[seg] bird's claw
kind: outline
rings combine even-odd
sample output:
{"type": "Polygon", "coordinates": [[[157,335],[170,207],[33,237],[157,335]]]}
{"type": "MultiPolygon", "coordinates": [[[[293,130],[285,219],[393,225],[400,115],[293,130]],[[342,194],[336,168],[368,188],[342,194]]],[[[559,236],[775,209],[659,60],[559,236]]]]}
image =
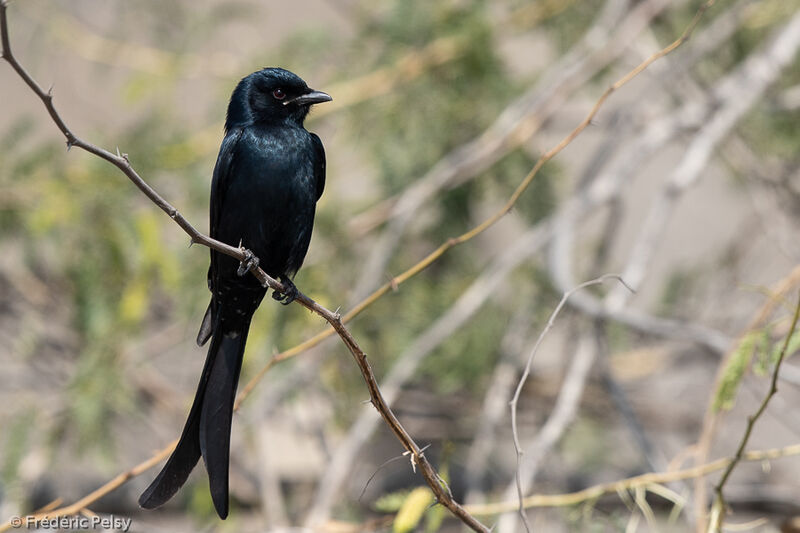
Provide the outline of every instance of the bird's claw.
{"type": "Polygon", "coordinates": [[[258,267],[259,261],[257,257],[249,250],[243,248],[242,250],[245,256],[245,258],[241,261],[239,266],[237,270],[237,275],[241,277],[258,267]]]}
{"type": "Polygon", "coordinates": [[[291,280],[284,276],[279,276],[278,279],[284,286],[286,288],[285,292],[273,291],[272,298],[284,305],[287,305],[291,303],[299,296],[300,292],[291,280]]]}

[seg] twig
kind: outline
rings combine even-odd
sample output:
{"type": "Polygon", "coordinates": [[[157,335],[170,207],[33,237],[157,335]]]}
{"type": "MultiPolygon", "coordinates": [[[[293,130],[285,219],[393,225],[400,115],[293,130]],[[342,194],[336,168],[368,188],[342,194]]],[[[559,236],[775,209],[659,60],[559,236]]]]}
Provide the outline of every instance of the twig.
{"type": "MultiPolygon", "coordinates": [[[[595,485],[575,492],[563,494],[536,494],[526,497],[523,501],[525,508],[564,507],[592,501],[606,494],[622,493],[638,487],[646,487],[690,479],[703,477],[726,468],[735,459],[731,457],[721,459],[705,464],[685,469],[667,472],[649,473],[617,481],[595,485]]],[[[800,455],[800,443],[781,448],[745,452],[740,461],[751,462],[758,462],[792,456],[800,455]]],[[[514,511],[518,509],[519,502],[515,500],[496,503],[467,505],[464,507],[473,515],[484,516],[495,515],[514,511]]]]}
{"type": "Polygon", "coordinates": [[[715,501],[711,511],[711,518],[708,529],[709,533],[717,533],[721,530],[727,508],[724,497],[723,490],[734,469],[743,458],[745,449],[755,425],[766,409],[770,401],[777,392],[777,383],[781,365],[785,358],[789,344],[795,332],[800,316],[800,296],[799,294],[790,328],[785,339],[777,361],[773,370],[769,389],[755,413],[748,417],[746,427],[734,456],[725,469],[715,489],[715,501]]]}
{"type": "Polygon", "coordinates": [[[600,284],[609,279],[615,279],[624,285],[622,278],[614,274],[607,274],[597,278],[584,282],[564,293],[557,306],[551,314],[545,327],[540,334],[530,352],[524,370],[516,388],[510,404],[512,434],[517,460],[517,467],[515,473],[516,486],[519,503],[519,514],[523,521],[526,531],[530,531],[530,527],[523,503],[523,495],[521,466],[523,453],[519,437],[517,422],[517,408],[522,389],[526,382],[531,370],[533,360],[544,338],[553,326],[556,318],[572,294],[587,287],[600,284]]]}
{"type": "MultiPolygon", "coordinates": [[[[385,422],[418,464],[421,473],[439,502],[446,507],[465,524],[476,531],[489,532],[487,528],[468,513],[464,509],[443,486],[438,475],[418,446],[402,426],[383,398],[366,356],[348,330],[344,327],[341,316],[323,307],[307,296],[301,293],[296,300],[302,305],[325,319],[333,328],[354,357],[368,389],[373,406],[378,410],[385,422]]],[[[42,101],[51,117],[66,138],[68,147],[77,146],[115,165],[154,203],[171,217],[191,238],[193,243],[201,244],[241,260],[246,258],[245,251],[214,240],[200,233],[171,205],[143,180],[133,168],[125,154],[118,156],[84,141],[72,133],[55,109],[51,92],[45,93],[14,57],[9,42],[6,0],[0,0],[0,30],[2,45],[2,56],[42,101]]],[[[283,285],[269,276],[259,267],[250,270],[262,284],[280,292],[285,292],[283,285]]],[[[79,507],[73,506],[78,511],[88,505],[88,501],[79,507]]],[[[47,514],[55,515],[59,510],[47,514]]]]}
{"type": "MultiPolygon", "coordinates": [[[[378,466],[365,483],[357,499],[360,503],[369,485],[380,471],[391,463],[399,460],[403,460],[406,458],[407,452],[404,452],[403,454],[392,457],[386,460],[378,466]]],[[[430,443],[421,449],[421,451],[427,450],[431,445],[430,443]]]]}
{"type": "MultiPolygon", "coordinates": [[[[168,457],[177,444],[177,439],[168,446],[143,462],[126,471],[119,474],[107,483],[101,487],[92,492],[70,505],[33,514],[29,516],[39,519],[51,517],[64,516],[77,514],[88,506],[119,487],[129,480],[143,473],[168,457]]],[[[0,524],[0,533],[8,531],[13,528],[11,521],[0,524]]],[[[0,14],[3,7],[3,3],[0,1],[0,14]]],[[[25,523],[27,517],[22,517],[23,523],[25,523]]]]}

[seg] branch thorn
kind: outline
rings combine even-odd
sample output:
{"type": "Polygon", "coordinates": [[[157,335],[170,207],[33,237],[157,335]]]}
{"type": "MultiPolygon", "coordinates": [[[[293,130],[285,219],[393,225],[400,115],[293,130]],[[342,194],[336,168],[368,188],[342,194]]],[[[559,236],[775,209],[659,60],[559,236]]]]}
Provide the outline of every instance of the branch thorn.
{"type": "Polygon", "coordinates": [[[412,468],[413,472],[416,473],[416,464],[417,466],[416,458],[416,454],[412,453],[410,450],[406,450],[403,454],[405,456],[410,456],[410,461],[412,468]]]}

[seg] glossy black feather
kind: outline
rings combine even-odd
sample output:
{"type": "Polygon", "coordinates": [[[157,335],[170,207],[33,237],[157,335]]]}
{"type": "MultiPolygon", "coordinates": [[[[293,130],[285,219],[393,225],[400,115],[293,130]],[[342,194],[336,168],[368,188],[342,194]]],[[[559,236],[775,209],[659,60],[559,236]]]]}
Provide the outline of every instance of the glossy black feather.
{"type": "MultiPolygon", "coordinates": [[[[270,68],[252,74],[241,81],[233,92],[228,110],[223,140],[213,174],[210,208],[210,236],[233,246],[243,245],[259,258],[259,266],[272,277],[290,280],[302,265],[310,242],[316,205],[325,185],[325,152],[319,137],[305,130],[302,124],[311,104],[329,100],[328,95],[310,90],[303,80],[286,70],[270,68]]],[[[197,337],[199,346],[212,339],[194,401],[178,445],[160,473],[140,497],[139,504],[145,508],[155,508],[169,500],[183,484],[201,455],[208,471],[212,499],[220,518],[228,515],[228,476],[232,412],[250,321],[266,292],[253,275],[238,276],[239,261],[212,250],[207,282],[212,296],[197,337]]]]}

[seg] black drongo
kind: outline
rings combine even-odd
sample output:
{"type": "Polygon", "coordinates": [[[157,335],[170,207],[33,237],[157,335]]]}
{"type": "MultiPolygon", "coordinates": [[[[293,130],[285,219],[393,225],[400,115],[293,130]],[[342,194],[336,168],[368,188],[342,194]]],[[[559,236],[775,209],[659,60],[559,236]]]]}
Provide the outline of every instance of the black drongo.
{"type": "MultiPolygon", "coordinates": [[[[328,94],[310,89],[296,74],[280,68],[265,68],[242,79],[234,90],[228,107],[224,137],[213,174],[210,207],[210,237],[231,245],[248,249],[260,260],[259,266],[269,275],[280,280],[288,289],[285,294],[272,294],[275,299],[289,304],[298,293],[291,280],[302,264],[310,242],[316,205],[325,185],[325,153],[319,137],[303,128],[303,123],[311,105],[332,100],[328,94]]],[[[199,346],[211,341],[193,404],[178,444],[160,473],[139,499],[140,506],[151,509],[162,505],[180,489],[202,454],[208,474],[212,499],[219,516],[224,519],[228,513],[228,480],[231,422],[235,395],[251,318],[267,291],[255,277],[246,273],[237,260],[212,250],[207,282],[212,296],[197,338],[199,346]]]]}

